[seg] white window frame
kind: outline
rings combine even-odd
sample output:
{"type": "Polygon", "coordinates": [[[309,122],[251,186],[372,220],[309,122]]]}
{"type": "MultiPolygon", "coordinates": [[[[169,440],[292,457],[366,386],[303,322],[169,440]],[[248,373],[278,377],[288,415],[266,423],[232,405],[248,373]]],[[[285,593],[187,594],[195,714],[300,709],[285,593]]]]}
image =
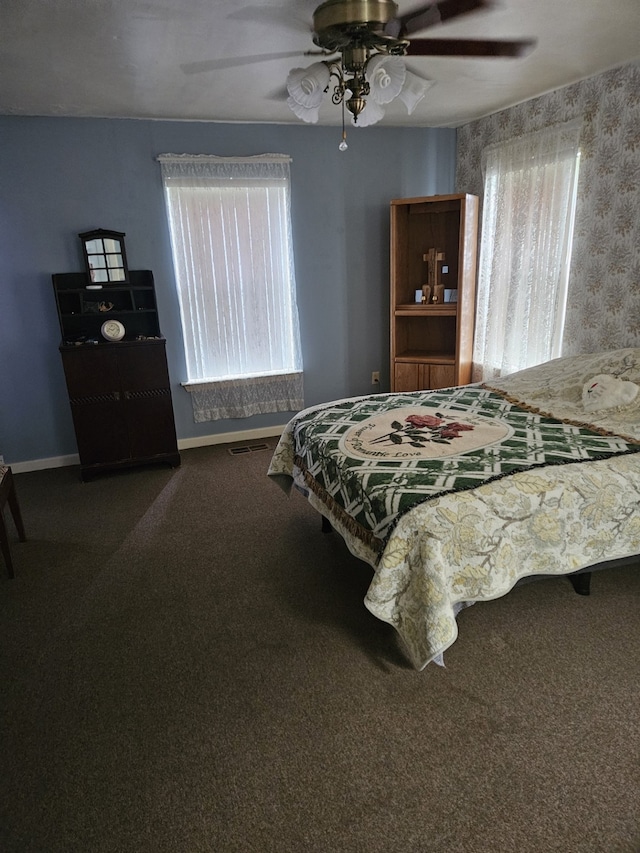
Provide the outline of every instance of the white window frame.
{"type": "Polygon", "coordinates": [[[161,166],[180,309],[187,376],[184,386],[192,395],[195,421],[242,417],[274,411],[296,411],[303,407],[301,346],[297,308],[290,209],[290,157],[277,154],[243,158],[165,154],[158,157],[161,166]]]}

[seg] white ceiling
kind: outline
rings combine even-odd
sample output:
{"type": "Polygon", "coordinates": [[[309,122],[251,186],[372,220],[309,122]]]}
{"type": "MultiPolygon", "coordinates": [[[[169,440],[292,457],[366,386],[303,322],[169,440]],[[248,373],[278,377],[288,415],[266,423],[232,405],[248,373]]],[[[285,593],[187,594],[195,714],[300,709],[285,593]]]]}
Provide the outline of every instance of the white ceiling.
{"type": "MultiPolygon", "coordinates": [[[[285,81],[290,68],[308,65],[317,60],[302,54],[314,47],[311,38],[312,13],[321,0],[54,0],[0,0],[0,114],[62,116],[84,116],[283,123],[300,123],[286,105],[285,81]]],[[[423,32],[430,37],[536,38],[538,46],[527,57],[518,59],[412,58],[406,63],[413,72],[436,82],[410,117],[398,101],[389,106],[383,124],[454,127],[640,57],[640,0],[498,0],[492,9],[473,13],[423,32]]],[[[342,111],[327,99],[320,116],[320,124],[340,124],[342,111]]],[[[421,0],[399,0],[401,13],[422,5],[421,0]]]]}

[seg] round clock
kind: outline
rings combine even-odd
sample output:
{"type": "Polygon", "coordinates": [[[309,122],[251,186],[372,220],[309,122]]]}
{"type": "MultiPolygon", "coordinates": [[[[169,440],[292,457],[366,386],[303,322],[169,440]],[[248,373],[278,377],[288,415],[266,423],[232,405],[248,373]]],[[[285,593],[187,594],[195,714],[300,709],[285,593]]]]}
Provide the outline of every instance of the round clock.
{"type": "Polygon", "coordinates": [[[104,322],[101,328],[101,332],[104,338],[109,341],[118,341],[122,340],[125,334],[125,329],[122,323],[116,320],[111,319],[104,322]]]}

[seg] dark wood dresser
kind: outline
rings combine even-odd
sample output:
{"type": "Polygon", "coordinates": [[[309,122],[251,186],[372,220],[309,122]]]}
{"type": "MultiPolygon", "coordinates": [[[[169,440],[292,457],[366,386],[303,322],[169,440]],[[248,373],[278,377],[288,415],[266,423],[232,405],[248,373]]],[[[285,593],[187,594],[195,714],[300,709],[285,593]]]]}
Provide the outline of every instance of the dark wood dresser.
{"type": "Polygon", "coordinates": [[[131,271],[129,281],[96,289],[86,287],[86,275],[76,273],[54,274],[53,281],[63,339],[60,347],[81,465],[81,475],[84,481],[105,470],[162,462],[174,466],[180,465],[164,338],[160,335],[153,279],[151,271],[131,271]],[[104,322],[115,323],[125,334],[120,341],[106,340],[101,332],[104,322]]]}

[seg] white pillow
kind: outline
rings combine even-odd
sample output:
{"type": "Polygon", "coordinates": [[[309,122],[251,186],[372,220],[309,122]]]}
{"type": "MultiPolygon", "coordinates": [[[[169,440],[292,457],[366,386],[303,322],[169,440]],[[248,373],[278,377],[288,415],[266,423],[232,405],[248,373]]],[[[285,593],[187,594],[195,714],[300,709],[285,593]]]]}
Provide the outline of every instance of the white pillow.
{"type": "Polygon", "coordinates": [[[622,380],[607,374],[598,374],[584,384],[582,395],[582,401],[586,411],[591,412],[628,405],[634,401],[640,390],[639,386],[629,380],[622,380]]]}

